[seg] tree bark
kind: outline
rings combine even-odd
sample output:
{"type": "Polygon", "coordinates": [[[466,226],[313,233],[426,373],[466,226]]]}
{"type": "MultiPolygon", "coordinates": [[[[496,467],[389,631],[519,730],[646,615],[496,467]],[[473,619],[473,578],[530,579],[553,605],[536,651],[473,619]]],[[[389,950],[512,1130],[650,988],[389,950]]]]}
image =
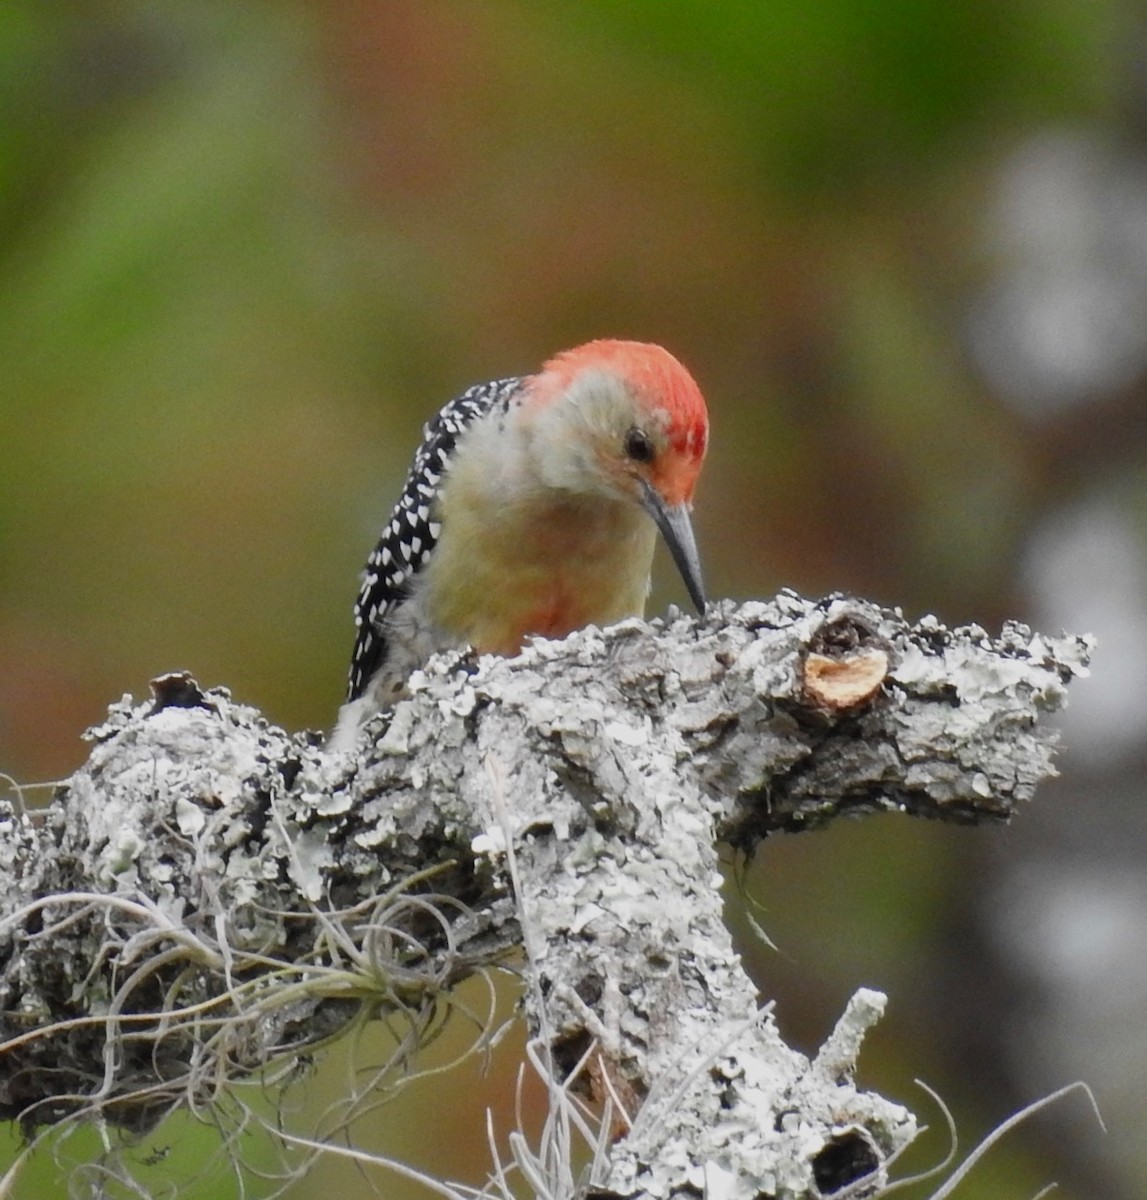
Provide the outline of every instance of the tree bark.
{"type": "Polygon", "coordinates": [[[91,733],[92,755],[41,815],[8,811],[0,824],[0,882],[6,897],[0,932],[0,1113],[30,1130],[82,1114],[140,1130],[177,1104],[208,1104],[229,1081],[303,1054],[365,1014],[404,1013],[417,1031],[458,979],[498,963],[524,972],[527,1020],[549,1048],[553,1072],[607,1108],[614,1145],[592,1181],[591,1194],[765,1196],[869,1195],[885,1182],[888,1161],[916,1134],[911,1112],[852,1084],[859,1043],[884,1006],[880,993],[860,991],[813,1062],[785,1046],[733,950],[722,916],[718,844],[747,855],[770,832],[816,828],[840,816],[887,810],[963,823],[1007,820],[1050,772],[1054,732],[1036,719],[1062,705],[1069,680],[1086,672],[1088,639],[1045,637],[1013,623],[997,639],[974,627],[950,630],[844,596],[813,603],[784,592],[773,601],[713,606],[704,620],[632,621],[533,645],[511,661],[442,655],[412,679],[409,697],[373,722],[355,754],[327,754],[317,734],[286,734],[218,688],[203,693],[186,675],[156,680],[154,701],[136,705],[126,696],[91,733]]]}

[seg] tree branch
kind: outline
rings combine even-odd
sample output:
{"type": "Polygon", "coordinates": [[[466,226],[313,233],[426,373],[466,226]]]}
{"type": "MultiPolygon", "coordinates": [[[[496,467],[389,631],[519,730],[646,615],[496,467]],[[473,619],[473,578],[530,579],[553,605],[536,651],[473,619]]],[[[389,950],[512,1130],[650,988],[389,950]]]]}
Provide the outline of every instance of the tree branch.
{"type": "Polygon", "coordinates": [[[703,621],[630,622],[532,646],[512,661],[441,656],[412,681],[410,697],[373,724],[359,756],[326,754],[316,734],[287,735],[219,689],[203,693],[184,675],[156,681],[154,703],[113,705],[86,765],[61,787],[46,814],[8,813],[0,826],[0,879],[7,913],[0,926],[1,1114],[32,1128],[91,1112],[128,1129],[145,1127],[177,1103],[207,1104],[228,1081],[297,1056],[365,1014],[403,1013],[417,1035],[454,982],[481,968],[525,961],[527,1018],[549,1045],[557,1079],[577,1069],[580,1087],[608,1110],[617,1140],[596,1192],[661,1196],[719,1184],[724,1195],[827,1195],[859,1180],[857,1196],[880,1186],[888,1159],[915,1136],[912,1114],[850,1082],[862,1035],[882,1012],[883,996],[861,991],[813,1063],[785,1046],[741,967],[722,920],[717,843],[748,853],[769,832],[819,827],[839,815],[890,809],[962,823],[1007,820],[1048,773],[1054,736],[1036,718],[1061,706],[1069,679],[1086,672],[1087,639],[1044,637],[1012,624],[995,640],[976,627],[951,631],[842,596],[815,603],[784,592],[774,602],[715,606],[703,621]]]}

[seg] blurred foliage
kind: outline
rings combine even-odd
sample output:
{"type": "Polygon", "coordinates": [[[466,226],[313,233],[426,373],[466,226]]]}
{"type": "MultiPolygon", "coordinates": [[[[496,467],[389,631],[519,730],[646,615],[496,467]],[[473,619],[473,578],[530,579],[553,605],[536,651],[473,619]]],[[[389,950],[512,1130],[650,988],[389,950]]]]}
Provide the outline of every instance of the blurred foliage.
{"type": "Polygon", "coordinates": [[[792,191],[795,200],[822,197],[829,209],[838,209],[841,194],[851,188],[898,187],[908,172],[922,169],[968,139],[992,133],[1002,120],[1073,114],[1102,101],[1099,39],[1104,27],[1100,7],[1084,21],[1082,6],[1015,0],[1003,5],[987,0],[941,5],[929,0],[829,0],[812,6],[797,0],[720,0],[667,0],[660,4],[600,0],[580,8],[582,26],[616,38],[631,52],[674,63],[719,101],[726,118],[737,127],[752,166],[771,186],[792,191]]]}
{"type": "MultiPolygon", "coordinates": [[[[1104,116],[1116,106],[1112,59],[1123,16],[1111,0],[881,0],[596,0],[592,3],[331,0],[310,2],[11,0],[0,13],[0,767],[25,784],[65,774],[86,756],[78,735],[112,700],[164,670],[186,667],[290,726],[329,725],[340,697],[356,575],[404,471],[422,419],[470,381],[531,369],[558,347],[604,334],[662,340],[690,364],[709,396],[715,434],[696,517],[712,595],[755,596],[787,583],[809,592],[839,588],[985,625],[1024,611],[1013,568],[1019,544],[1043,501],[1041,448],[971,371],[960,340],[968,298],[991,266],[980,224],[987,180],[1003,150],[1039,121],[1104,116]]],[[[780,956],[743,938],[764,994],[777,996],[781,1023],[812,1050],[855,985],[889,986],[894,1002],[868,1063],[876,1083],[924,1111],[907,1082],[918,1072],[956,1101],[965,1142],[1006,1115],[1007,1096],[945,1062],[943,1000],[935,983],[973,834],[883,823],[765,846],[747,880],[780,956]]],[[[477,1181],[487,1160],[479,1107],[440,1138],[457,1087],[383,1113],[393,1147],[437,1137],[458,1157],[409,1152],[477,1181]]],[[[1018,1135],[961,1190],[969,1198],[1031,1195],[1053,1169],[1018,1135]]],[[[18,1196],[64,1195],[43,1162],[18,1196]]],[[[663,563],[654,606],[682,599],[663,563]]],[[[486,1094],[504,1094],[515,1066],[509,1054],[486,1094]]],[[[318,1170],[295,1195],[330,1189],[318,1170]]]]}

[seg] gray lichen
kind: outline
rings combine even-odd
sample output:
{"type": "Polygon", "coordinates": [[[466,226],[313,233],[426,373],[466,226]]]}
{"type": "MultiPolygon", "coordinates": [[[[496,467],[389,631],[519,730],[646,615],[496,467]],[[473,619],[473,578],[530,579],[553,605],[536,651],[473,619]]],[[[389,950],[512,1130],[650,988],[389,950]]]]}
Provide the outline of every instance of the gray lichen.
{"type": "Polygon", "coordinates": [[[722,919],[717,843],[749,853],[761,837],[867,811],[895,810],[963,823],[1008,819],[1050,772],[1054,733],[1036,720],[1063,704],[1067,683],[1086,671],[1087,639],[1046,637],[1012,624],[995,640],[976,628],[951,630],[839,596],[815,604],[785,592],[773,602],[715,606],[703,621],[631,622],[529,647],[515,660],[438,658],[412,680],[409,698],[371,724],[357,754],[328,755],[317,736],[285,734],[219,688],[205,693],[183,676],[160,681],[155,702],[114,704],[93,738],[92,754],[39,820],[0,812],[0,880],[7,906],[0,928],[1,1113],[31,1128],[87,1113],[133,1129],[233,1078],[301,1053],[364,1013],[397,1008],[424,1014],[457,979],[492,962],[525,961],[527,1019],[548,1038],[556,1074],[581,1066],[586,1090],[612,1108],[618,1136],[601,1189],[621,1194],[813,1197],[846,1188],[869,1195],[883,1182],[886,1160],[915,1135],[911,1113],[852,1084],[856,1053],[884,1000],[862,990],[813,1063],[784,1045],[737,958],[722,919]],[[831,672],[811,687],[806,665],[863,656],[887,667],[870,688],[834,691],[831,672]]]}

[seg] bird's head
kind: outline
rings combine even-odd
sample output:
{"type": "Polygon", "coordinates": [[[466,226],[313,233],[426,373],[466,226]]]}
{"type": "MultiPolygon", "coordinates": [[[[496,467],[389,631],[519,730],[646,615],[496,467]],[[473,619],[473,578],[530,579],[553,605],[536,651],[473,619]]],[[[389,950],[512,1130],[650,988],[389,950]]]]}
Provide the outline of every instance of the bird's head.
{"type": "Polygon", "coordinates": [[[596,340],[557,355],[532,379],[527,401],[535,428],[545,435],[534,439],[534,446],[560,447],[558,452],[546,455],[538,468],[546,486],[605,495],[634,502],[649,514],[662,534],[698,611],[703,611],[705,603],[701,572],[689,514],[708,441],[708,418],[705,400],[688,370],[671,354],[658,345],[624,340],[596,340]]]}

